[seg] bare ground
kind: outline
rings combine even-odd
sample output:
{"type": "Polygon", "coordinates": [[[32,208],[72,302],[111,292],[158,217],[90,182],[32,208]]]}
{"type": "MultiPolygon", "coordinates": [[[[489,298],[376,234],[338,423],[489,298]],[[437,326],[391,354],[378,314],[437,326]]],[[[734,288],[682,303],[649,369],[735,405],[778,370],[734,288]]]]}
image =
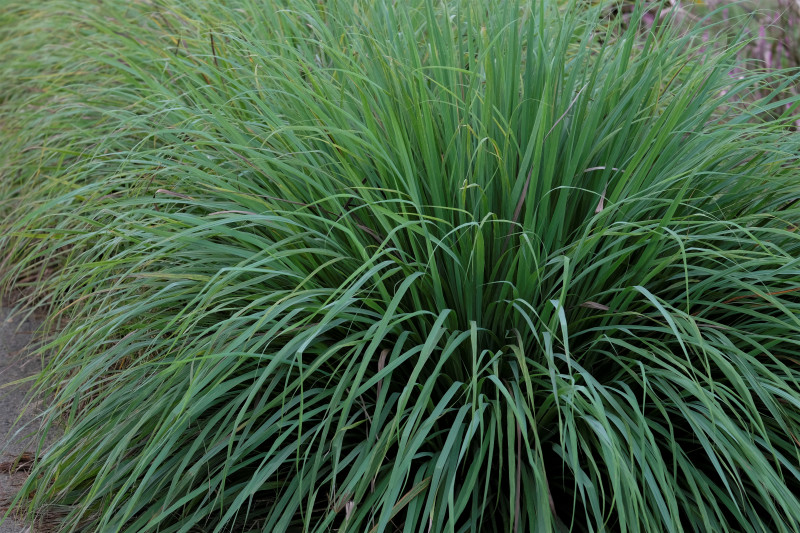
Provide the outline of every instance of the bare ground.
{"type": "Polygon", "coordinates": [[[33,334],[39,323],[35,318],[23,319],[12,316],[8,308],[0,308],[0,521],[0,533],[26,533],[35,531],[13,517],[2,520],[7,510],[1,503],[14,497],[20,484],[25,476],[24,472],[14,472],[20,464],[16,462],[24,452],[34,452],[36,448],[36,434],[31,435],[33,426],[24,427],[27,423],[31,422],[32,416],[28,413],[20,417],[22,409],[28,399],[27,395],[30,389],[31,382],[19,382],[41,370],[41,364],[38,358],[27,355],[27,350],[33,334]]]}

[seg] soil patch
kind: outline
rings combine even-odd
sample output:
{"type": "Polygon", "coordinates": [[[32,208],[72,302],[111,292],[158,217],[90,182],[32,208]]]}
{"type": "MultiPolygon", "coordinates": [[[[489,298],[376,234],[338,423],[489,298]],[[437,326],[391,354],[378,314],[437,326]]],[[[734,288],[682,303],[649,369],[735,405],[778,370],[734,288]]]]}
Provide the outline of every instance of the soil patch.
{"type": "MultiPolygon", "coordinates": [[[[34,427],[31,423],[33,416],[29,413],[19,417],[28,399],[31,383],[23,380],[37,373],[42,368],[39,358],[28,355],[30,344],[36,329],[40,323],[39,319],[14,317],[8,308],[0,308],[0,504],[14,497],[20,484],[24,480],[26,467],[24,462],[26,455],[29,459],[36,449],[34,427]]],[[[19,521],[9,518],[0,523],[0,533],[33,533],[33,529],[19,521]]],[[[0,507],[0,520],[5,514],[6,508],[0,507]]]]}

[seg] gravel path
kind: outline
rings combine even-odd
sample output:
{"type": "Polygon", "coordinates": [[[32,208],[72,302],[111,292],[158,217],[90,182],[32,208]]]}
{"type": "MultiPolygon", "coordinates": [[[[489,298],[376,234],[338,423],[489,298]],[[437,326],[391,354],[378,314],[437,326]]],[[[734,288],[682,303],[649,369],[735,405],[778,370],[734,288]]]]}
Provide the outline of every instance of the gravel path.
{"type": "MultiPolygon", "coordinates": [[[[31,418],[27,416],[15,424],[30,387],[30,383],[18,384],[7,387],[1,387],[36,373],[40,368],[40,361],[33,357],[25,357],[25,350],[38,323],[34,318],[23,322],[20,318],[11,318],[8,309],[0,307],[0,388],[0,442],[0,462],[8,461],[22,452],[35,450],[35,445],[30,445],[30,439],[14,438],[14,431],[31,418]]],[[[17,488],[24,475],[19,473],[12,475],[0,471],[0,501],[15,494],[17,488]]],[[[0,523],[0,533],[24,533],[32,531],[19,522],[8,519],[0,523]]],[[[5,513],[5,509],[0,509],[0,520],[5,513]]]]}

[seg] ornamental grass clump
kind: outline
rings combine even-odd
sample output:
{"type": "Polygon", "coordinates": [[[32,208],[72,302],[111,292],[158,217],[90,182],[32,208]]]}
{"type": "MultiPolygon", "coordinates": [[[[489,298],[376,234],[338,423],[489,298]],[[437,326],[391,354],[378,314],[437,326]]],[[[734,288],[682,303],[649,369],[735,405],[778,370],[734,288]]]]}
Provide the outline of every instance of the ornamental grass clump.
{"type": "MultiPolygon", "coordinates": [[[[800,140],[791,125],[798,100],[775,99],[799,77],[789,70],[769,74],[774,91],[751,104],[744,97],[761,88],[767,73],[731,78],[739,47],[709,47],[698,30],[676,32],[668,21],[648,31],[639,10],[617,28],[595,7],[474,0],[227,2],[165,0],[154,2],[105,2],[89,15],[63,15],[83,32],[75,52],[84,69],[109,76],[102,84],[72,80],[68,98],[48,120],[95,116],[96,130],[61,132],[58,146],[78,145],[63,161],[34,174],[1,239],[9,254],[5,282],[52,269],[34,297],[63,325],[45,349],[53,355],[39,379],[39,391],[54,399],[41,420],[46,431],[63,426],[63,436],[37,459],[16,505],[51,520],[61,531],[739,531],[790,532],[800,530],[800,204],[800,140]]],[[[40,149],[10,155],[18,168],[35,168],[40,149]]]]}

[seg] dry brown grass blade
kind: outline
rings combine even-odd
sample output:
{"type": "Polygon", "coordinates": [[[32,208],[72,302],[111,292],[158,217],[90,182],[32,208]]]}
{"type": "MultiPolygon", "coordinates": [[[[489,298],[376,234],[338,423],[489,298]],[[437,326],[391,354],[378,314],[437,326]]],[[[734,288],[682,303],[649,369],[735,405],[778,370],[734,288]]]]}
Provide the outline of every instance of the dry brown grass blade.
{"type": "Polygon", "coordinates": [[[20,472],[29,472],[33,466],[36,460],[36,458],[34,454],[30,452],[23,452],[11,461],[0,462],[0,473],[14,474],[20,472]]]}

